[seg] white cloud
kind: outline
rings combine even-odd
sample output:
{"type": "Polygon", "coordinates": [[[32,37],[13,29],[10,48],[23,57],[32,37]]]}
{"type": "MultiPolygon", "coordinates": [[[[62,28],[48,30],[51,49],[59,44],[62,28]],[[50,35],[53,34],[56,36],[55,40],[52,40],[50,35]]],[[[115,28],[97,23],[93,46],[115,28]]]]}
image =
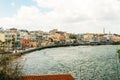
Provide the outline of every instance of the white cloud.
{"type": "Polygon", "coordinates": [[[33,30],[41,29],[46,31],[54,28],[58,28],[58,29],[70,32],[102,32],[103,27],[105,27],[108,31],[119,33],[120,25],[120,2],[117,0],[35,0],[37,4],[36,6],[21,6],[21,8],[19,9],[17,14],[12,17],[0,19],[0,25],[6,27],[12,27],[16,26],[20,28],[24,28],[28,29],[33,30]],[[45,13],[41,11],[41,8],[52,9],[54,10],[50,11],[49,11],[45,13]]]}

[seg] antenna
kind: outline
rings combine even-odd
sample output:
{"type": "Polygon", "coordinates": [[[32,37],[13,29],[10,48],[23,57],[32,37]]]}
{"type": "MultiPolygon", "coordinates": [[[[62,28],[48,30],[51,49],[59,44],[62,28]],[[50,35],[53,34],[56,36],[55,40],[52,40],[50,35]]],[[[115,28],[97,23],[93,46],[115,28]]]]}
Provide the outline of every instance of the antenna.
{"type": "Polygon", "coordinates": [[[111,34],[111,31],[109,31],[109,34],[111,34]]]}
{"type": "Polygon", "coordinates": [[[103,34],[105,34],[105,28],[103,28],[103,34]]]}

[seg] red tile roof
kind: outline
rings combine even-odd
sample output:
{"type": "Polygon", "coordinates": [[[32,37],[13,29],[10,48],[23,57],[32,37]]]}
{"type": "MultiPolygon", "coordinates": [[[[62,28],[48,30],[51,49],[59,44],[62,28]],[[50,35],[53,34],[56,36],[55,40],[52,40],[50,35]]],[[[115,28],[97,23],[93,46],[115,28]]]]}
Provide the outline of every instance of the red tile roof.
{"type": "Polygon", "coordinates": [[[69,74],[62,74],[58,75],[36,75],[24,76],[23,75],[22,80],[74,80],[74,78],[69,74]]]}

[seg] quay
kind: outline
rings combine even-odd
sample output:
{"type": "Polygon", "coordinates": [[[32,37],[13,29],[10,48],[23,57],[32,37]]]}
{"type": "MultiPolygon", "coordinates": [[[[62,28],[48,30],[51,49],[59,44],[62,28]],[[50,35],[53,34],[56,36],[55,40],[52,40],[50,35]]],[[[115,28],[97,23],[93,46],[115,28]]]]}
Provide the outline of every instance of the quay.
{"type": "Polygon", "coordinates": [[[70,44],[66,44],[52,45],[44,46],[32,48],[24,49],[26,50],[21,50],[17,52],[10,54],[9,55],[15,56],[19,56],[29,53],[36,51],[45,49],[50,48],[64,47],[75,46],[88,46],[88,45],[92,46],[105,45],[116,45],[114,44],[92,44],[94,43],[90,44],[91,43],[86,44],[74,43],[70,44]]]}
{"type": "Polygon", "coordinates": [[[81,44],[64,44],[62,45],[55,45],[43,46],[34,48],[30,48],[25,50],[19,51],[15,53],[11,53],[14,55],[21,54],[21,55],[32,52],[39,50],[50,48],[62,47],[75,46],[79,46],[81,44]]]}

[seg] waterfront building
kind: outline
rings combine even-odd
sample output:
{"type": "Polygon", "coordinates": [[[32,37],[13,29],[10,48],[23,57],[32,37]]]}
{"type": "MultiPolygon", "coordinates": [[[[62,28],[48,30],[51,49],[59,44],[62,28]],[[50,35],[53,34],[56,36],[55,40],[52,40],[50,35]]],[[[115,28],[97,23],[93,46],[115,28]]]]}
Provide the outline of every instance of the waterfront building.
{"type": "Polygon", "coordinates": [[[89,43],[93,41],[94,34],[88,33],[86,34],[84,34],[83,39],[83,41],[89,43]]]}
{"type": "Polygon", "coordinates": [[[47,40],[47,36],[48,34],[40,30],[36,31],[30,31],[29,34],[29,39],[33,44],[34,42],[34,47],[36,45],[37,46],[41,46],[41,43],[46,40],[47,40]]]}
{"type": "Polygon", "coordinates": [[[0,32],[0,40],[1,42],[5,42],[5,36],[4,32],[0,32]]]}
{"type": "Polygon", "coordinates": [[[21,38],[20,40],[21,44],[20,43],[21,47],[20,49],[24,50],[25,49],[36,47],[37,47],[37,42],[29,40],[30,39],[25,39],[21,38]]]}
{"type": "Polygon", "coordinates": [[[78,43],[83,43],[84,41],[84,34],[78,34],[77,39],[78,43]]]}
{"type": "Polygon", "coordinates": [[[5,38],[4,29],[2,28],[0,28],[0,40],[1,42],[5,42],[5,38]]]}
{"type": "Polygon", "coordinates": [[[29,48],[30,48],[30,40],[26,39],[20,39],[21,44],[21,48],[19,48],[23,50],[29,48]]]}
{"type": "Polygon", "coordinates": [[[37,37],[35,33],[31,33],[30,31],[29,36],[29,38],[27,38],[31,41],[36,41],[37,37]]]}
{"type": "Polygon", "coordinates": [[[99,43],[100,41],[98,36],[96,35],[94,35],[91,42],[99,43]]]}
{"type": "Polygon", "coordinates": [[[5,39],[5,37],[4,30],[0,30],[0,49],[2,49],[4,45],[5,39]]]}
{"type": "Polygon", "coordinates": [[[105,34],[102,38],[102,43],[109,44],[113,42],[112,40],[112,36],[114,35],[111,34],[105,34]]]}
{"type": "Polygon", "coordinates": [[[29,46],[32,48],[37,47],[37,42],[33,41],[30,41],[29,46]]]}
{"type": "Polygon", "coordinates": [[[67,44],[71,44],[71,39],[67,38],[65,40],[66,45],[67,44]]]}
{"type": "Polygon", "coordinates": [[[20,35],[20,40],[21,38],[24,39],[28,39],[28,34],[29,34],[28,30],[25,30],[23,29],[18,31],[20,35]]]}
{"type": "Polygon", "coordinates": [[[120,36],[113,35],[111,39],[113,42],[120,42],[120,36]]]}
{"type": "Polygon", "coordinates": [[[14,36],[15,41],[20,40],[20,34],[16,28],[11,28],[9,29],[8,29],[4,31],[5,35],[5,39],[8,40],[12,40],[14,36]]]}
{"type": "Polygon", "coordinates": [[[10,48],[8,49],[13,50],[20,48],[20,35],[17,29],[15,28],[12,28],[8,29],[4,31],[5,40],[6,46],[7,44],[6,48],[10,48]]]}
{"type": "Polygon", "coordinates": [[[69,38],[69,34],[65,32],[61,31],[56,30],[58,29],[54,29],[50,31],[49,30],[49,35],[50,33],[49,37],[52,41],[58,44],[65,44],[66,40],[67,42],[69,38]]]}

